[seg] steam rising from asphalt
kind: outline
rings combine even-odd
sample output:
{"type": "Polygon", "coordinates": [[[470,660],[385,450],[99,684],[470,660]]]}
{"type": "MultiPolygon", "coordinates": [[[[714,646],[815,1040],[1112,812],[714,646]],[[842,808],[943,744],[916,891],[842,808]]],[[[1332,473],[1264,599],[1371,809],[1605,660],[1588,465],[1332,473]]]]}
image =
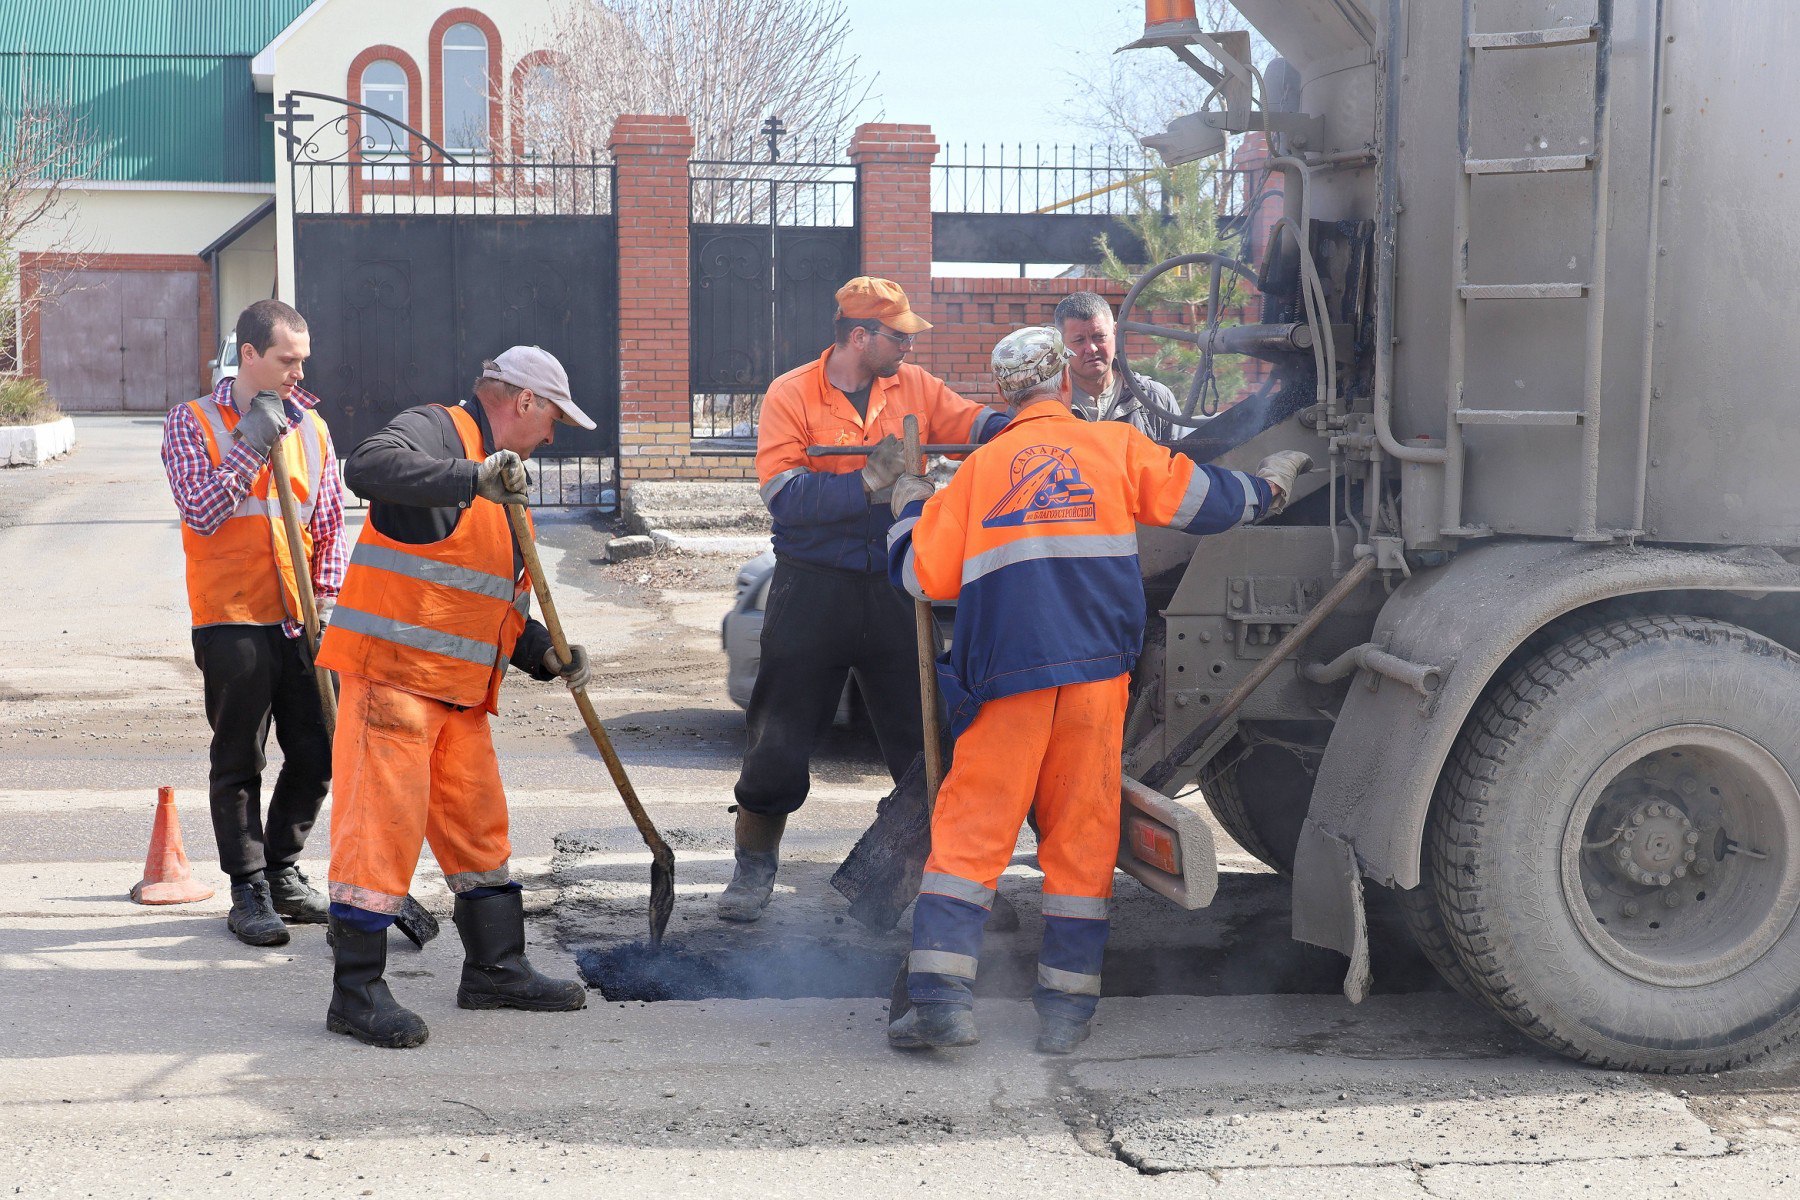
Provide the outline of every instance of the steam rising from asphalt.
{"type": "MultiPolygon", "coordinates": [[[[642,941],[577,949],[575,958],[583,979],[612,1001],[887,997],[905,951],[899,945],[864,945],[794,933],[773,944],[744,945],[729,931],[703,945],[667,943],[657,951],[642,941]]],[[[1240,893],[1287,886],[1274,876],[1236,876],[1221,892],[1237,891],[1250,915],[1222,922],[1218,945],[1158,946],[1124,938],[1109,951],[1103,969],[1104,995],[1193,995],[1334,994],[1341,986],[1345,961],[1335,953],[1292,941],[1285,906],[1255,902],[1240,893]]],[[[1028,998],[1035,983],[1038,922],[1028,918],[1020,934],[988,933],[976,995],[1028,998]]],[[[1371,914],[1376,991],[1398,993],[1440,989],[1441,981],[1398,925],[1378,912],[1371,914]]]]}

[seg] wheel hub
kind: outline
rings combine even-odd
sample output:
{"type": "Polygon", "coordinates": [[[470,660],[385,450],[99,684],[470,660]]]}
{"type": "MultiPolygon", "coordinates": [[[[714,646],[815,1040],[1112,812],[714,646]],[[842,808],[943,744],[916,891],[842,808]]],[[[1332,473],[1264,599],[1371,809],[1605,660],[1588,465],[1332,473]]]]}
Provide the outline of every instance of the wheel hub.
{"type": "Polygon", "coordinates": [[[1696,857],[1700,834],[1687,814],[1676,803],[1650,799],[1640,801],[1629,809],[1612,850],[1611,866],[1620,877],[1642,886],[1665,887],[1677,879],[1686,877],[1696,857]]]}
{"type": "Polygon", "coordinates": [[[1668,986],[1698,986],[1731,976],[1768,952],[1800,910],[1800,789],[1768,750],[1742,734],[1718,726],[1693,724],[1667,727],[1639,737],[1609,757],[1579,794],[1564,837],[1564,892],[1583,937],[1600,957],[1628,976],[1668,986]]]}

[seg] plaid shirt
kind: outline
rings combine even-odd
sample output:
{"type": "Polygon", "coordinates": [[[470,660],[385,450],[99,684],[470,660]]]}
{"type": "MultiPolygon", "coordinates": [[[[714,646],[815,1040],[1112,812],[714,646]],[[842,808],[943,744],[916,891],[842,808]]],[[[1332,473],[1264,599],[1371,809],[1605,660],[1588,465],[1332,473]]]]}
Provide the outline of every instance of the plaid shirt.
{"type": "MultiPolygon", "coordinates": [[[[213,467],[198,420],[185,404],[168,412],[161,454],[181,521],[202,535],[210,535],[220,527],[248,493],[267,460],[241,441],[234,444],[219,467],[213,467]]],[[[343,536],[343,496],[338,462],[327,430],[322,479],[310,526],[314,542],[312,570],[314,593],[321,600],[336,600],[348,562],[343,536]]],[[[297,387],[288,406],[289,430],[297,428],[306,412],[318,405],[319,398],[297,387]]],[[[222,408],[238,411],[232,397],[233,377],[223,378],[211,398],[222,408]]],[[[292,618],[282,623],[283,632],[291,639],[300,636],[302,625],[292,618]]]]}

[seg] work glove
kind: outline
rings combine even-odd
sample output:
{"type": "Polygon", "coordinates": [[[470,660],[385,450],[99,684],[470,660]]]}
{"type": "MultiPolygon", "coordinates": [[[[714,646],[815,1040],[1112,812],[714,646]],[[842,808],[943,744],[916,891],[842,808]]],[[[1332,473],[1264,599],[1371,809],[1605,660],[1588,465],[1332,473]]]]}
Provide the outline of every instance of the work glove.
{"type": "Polygon", "coordinates": [[[591,667],[588,654],[582,645],[572,644],[569,648],[571,658],[567,666],[563,665],[553,646],[546,650],[542,661],[544,668],[559,675],[571,690],[585,688],[591,678],[591,667]]]}
{"type": "Polygon", "coordinates": [[[885,436],[871,449],[861,473],[866,494],[874,497],[892,487],[908,467],[902,441],[890,433],[885,436]]]}
{"type": "Polygon", "coordinates": [[[323,631],[329,624],[336,605],[336,598],[315,597],[315,605],[319,629],[323,631]]]}
{"type": "Polygon", "coordinates": [[[526,504],[528,481],[522,461],[516,452],[501,449],[485,458],[478,469],[476,488],[477,496],[502,504],[526,504]]]}
{"type": "Polygon", "coordinates": [[[1313,463],[1309,455],[1299,451],[1289,450],[1274,453],[1263,459],[1255,472],[1256,476],[1270,483],[1275,492],[1275,497],[1268,510],[1271,515],[1282,511],[1290,498],[1297,478],[1311,470],[1313,463]]]}
{"type": "Polygon", "coordinates": [[[237,441],[252,448],[259,457],[268,459],[277,440],[289,428],[285,406],[276,392],[266,390],[257,393],[233,431],[237,441]]]}
{"type": "Polygon", "coordinates": [[[905,508],[914,501],[927,499],[935,493],[935,486],[927,479],[921,476],[908,474],[900,477],[898,482],[894,484],[890,504],[891,511],[895,517],[899,517],[905,508]]]}

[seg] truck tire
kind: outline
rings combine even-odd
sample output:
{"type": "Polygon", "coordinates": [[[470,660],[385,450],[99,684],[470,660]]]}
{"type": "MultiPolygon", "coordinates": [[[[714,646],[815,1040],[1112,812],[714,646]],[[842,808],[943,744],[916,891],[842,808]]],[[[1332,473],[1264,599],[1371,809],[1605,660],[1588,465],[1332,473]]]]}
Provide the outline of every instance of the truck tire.
{"type": "Polygon", "coordinates": [[[1476,992],[1522,1032],[1561,1054],[1598,1066],[1662,1072],[1715,1071],[1759,1059],[1800,1033],[1800,921],[1800,754],[1800,656],[1756,633],[1722,621],[1694,616],[1637,616],[1600,623],[1540,649],[1492,685],[1465,725],[1441,778],[1428,833],[1426,865],[1452,944],[1476,992]]]}
{"type": "Polygon", "coordinates": [[[1476,984],[1457,952],[1430,877],[1425,877],[1417,887],[1409,889],[1390,888],[1392,899],[1415,946],[1444,980],[1465,997],[1485,1006],[1489,1001],[1476,984]]]}
{"type": "Polygon", "coordinates": [[[1310,804],[1313,774],[1295,753],[1276,744],[1256,742],[1239,735],[1232,738],[1200,771],[1199,784],[1208,806],[1225,830],[1243,849],[1285,877],[1291,875],[1300,831],[1310,804]]]}

